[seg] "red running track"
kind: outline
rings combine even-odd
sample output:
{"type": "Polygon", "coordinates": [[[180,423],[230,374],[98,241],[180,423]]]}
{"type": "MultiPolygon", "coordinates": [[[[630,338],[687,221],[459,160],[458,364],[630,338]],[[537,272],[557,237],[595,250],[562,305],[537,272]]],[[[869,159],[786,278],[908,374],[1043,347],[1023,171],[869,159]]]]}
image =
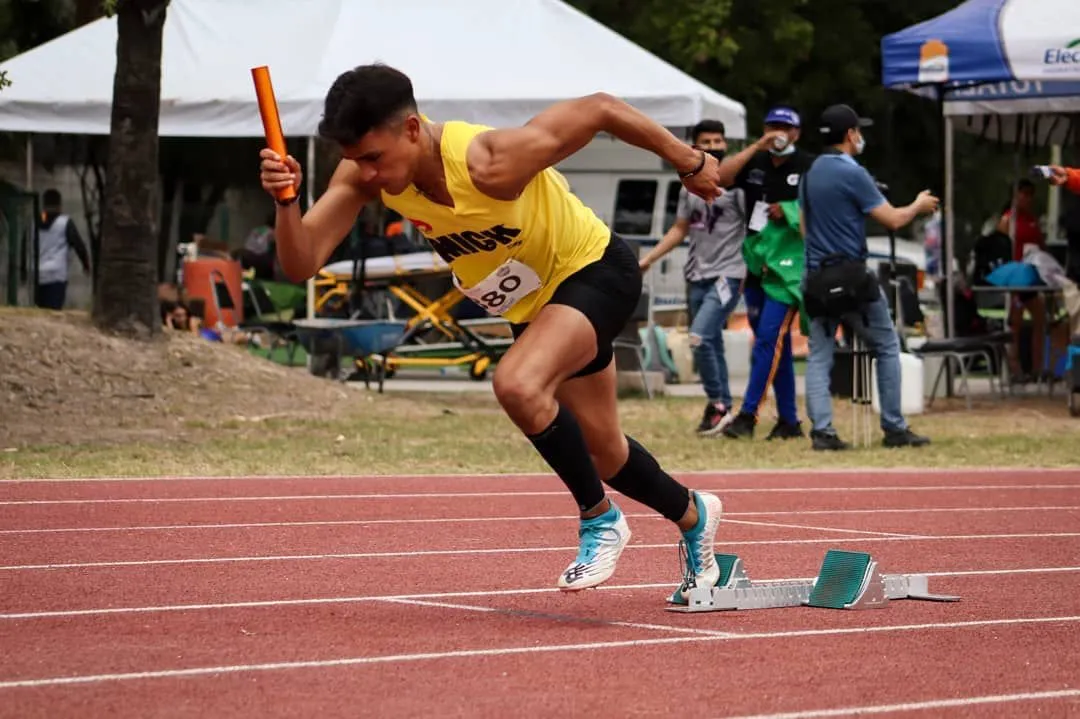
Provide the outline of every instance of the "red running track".
{"type": "Polygon", "coordinates": [[[740,473],[684,476],[689,485],[719,491],[727,509],[716,549],[741,554],[754,578],[811,577],[829,547],[871,551],[887,572],[928,572],[933,590],[962,595],[960,604],[894,602],[886,609],[852,613],[804,608],[693,615],[666,613],[663,600],[679,578],[673,527],[623,497],[635,537],[607,588],[568,596],[553,590],[555,577],[575,553],[576,525],[559,482],[551,477],[372,477],[0,482],[0,716],[350,716],[825,716],[855,715],[861,710],[889,715],[976,716],[1080,716],[1080,471],[1015,472],[740,473]]]}

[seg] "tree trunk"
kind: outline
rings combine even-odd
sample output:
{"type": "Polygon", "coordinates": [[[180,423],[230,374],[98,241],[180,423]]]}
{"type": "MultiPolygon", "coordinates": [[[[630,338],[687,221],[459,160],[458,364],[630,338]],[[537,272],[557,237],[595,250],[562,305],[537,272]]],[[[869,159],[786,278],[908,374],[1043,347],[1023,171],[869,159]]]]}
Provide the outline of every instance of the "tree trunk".
{"type": "Polygon", "coordinates": [[[118,38],[102,227],[101,266],[93,313],[94,323],[102,329],[142,337],[156,336],[161,330],[156,293],[157,220],[159,211],[158,139],[162,38],[168,0],[120,0],[117,10],[118,38]]]}

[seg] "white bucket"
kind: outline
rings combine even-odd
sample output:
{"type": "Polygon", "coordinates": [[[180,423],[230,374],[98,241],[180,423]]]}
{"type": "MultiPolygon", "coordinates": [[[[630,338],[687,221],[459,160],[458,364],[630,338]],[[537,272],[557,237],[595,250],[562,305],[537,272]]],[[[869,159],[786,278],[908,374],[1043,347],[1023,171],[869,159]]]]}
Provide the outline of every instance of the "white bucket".
{"type": "MultiPolygon", "coordinates": [[[[901,352],[899,356],[901,369],[901,413],[906,416],[924,413],[924,365],[922,359],[910,353],[901,352]]],[[[877,382],[877,360],[872,362],[872,406],[874,412],[880,414],[880,406],[877,382]]]]}
{"type": "Polygon", "coordinates": [[[688,331],[684,328],[673,328],[666,331],[667,346],[677,371],[677,379],[680,384],[689,384],[699,381],[693,367],[693,353],[689,343],[688,331]]]}
{"type": "Polygon", "coordinates": [[[750,376],[751,358],[754,336],[751,330],[747,329],[730,330],[724,329],[723,333],[724,343],[724,352],[727,364],[729,375],[739,377],[750,376]]]}
{"type": "MultiPolygon", "coordinates": [[[[923,397],[930,397],[933,391],[933,384],[939,373],[943,362],[945,361],[943,357],[939,355],[933,355],[923,358],[923,368],[922,372],[923,380],[923,397]]],[[[926,343],[928,339],[924,337],[912,337],[907,340],[907,345],[909,349],[917,349],[926,343]]],[[[939,387],[939,391],[943,389],[943,387],[939,387]]]]}

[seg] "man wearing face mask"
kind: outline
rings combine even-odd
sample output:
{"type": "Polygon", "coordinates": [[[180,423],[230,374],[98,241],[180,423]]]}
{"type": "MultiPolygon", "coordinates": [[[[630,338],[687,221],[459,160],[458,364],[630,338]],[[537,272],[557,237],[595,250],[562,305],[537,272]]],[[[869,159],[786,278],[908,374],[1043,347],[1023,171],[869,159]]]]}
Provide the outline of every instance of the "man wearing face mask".
{"type": "Polygon", "coordinates": [[[786,439],[804,436],[797,413],[794,364],[791,343],[791,328],[799,317],[803,255],[798,212],[798,184],[814,158],[796,145],[800,135],[801,119],[793,108],[781,106],[768,111],[764,123],[765,132],[760,141],[721,162],[720,185],[740,188],[745,194],[748,220],[743,252],[747,265],[744,295],[750,323],[755,335],[750,374],[741,409],[734,419],[723,431],[727,437],[753,437],[761,402],[772,384],[775,393],[779,419],[766,439],[786,439]]]}
{"type": "Polygon", "coordinates": [[[812,423],[811,437],[813,450],[842,450],[850,446],[841,440],[833,426],[830,378],[834,357],[836,331],[842,322],[863,340],[877,362],[877,385],[881,403],[880,421],[886,447],[923,446],[930,440],[911,431],[901,413],[901,377],[899,341],[885,296],[873,272],[866,267],[867,249],[865,219],[867,215],[893,231],[910,223],[919,214],[933,214],[939,202],[929,191],[921,192],[912,204],[896,209],[884,198],[870,174],[854,158],[862,153],[866,143],[861,129],[872,124],[846,105],[833,105],[823,113],[819,127],[827,149],[805,175],[800,191],[806,251],[805,309],[810,317],[809,355],[806,372],[806,398],[808,414],[812,423]]]}
{"type": "MultiPolygon", "coordinates": [[[[690,320],[689,338],[703,387],[708,399],[703,416],[696,430],[700,437],[720,434],[730,417],[732,402],[722,333],[729,316],[737,304],[746,267],[742,255],[742,245],[745,234],[745,205],[742,190],[728,190],[711,203],[682,189],[679,195],[675,222],[657,245],[640,259],[639,264],[643,272],[690,236],[684,275],[687,282],[690,320]]],[[[727,147],[723,122],[705,119],[691,130],[691,140],[694,147],[723,160],[727,147]]]]}

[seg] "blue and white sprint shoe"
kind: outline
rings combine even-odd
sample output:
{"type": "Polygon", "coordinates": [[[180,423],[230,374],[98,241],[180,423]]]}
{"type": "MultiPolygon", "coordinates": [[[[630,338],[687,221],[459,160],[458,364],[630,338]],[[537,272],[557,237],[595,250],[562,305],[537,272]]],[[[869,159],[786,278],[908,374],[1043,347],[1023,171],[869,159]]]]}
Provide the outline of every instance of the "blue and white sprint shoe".
{"type": "Polygon", "coordinates": [[[609,510],[603,514],[587,520],[581,520],[579,528],[580,548],[576,558],[559,577],[558,586],[562,591],[576,591],[597,586],[609,579],[614,572],[618,559],[631,537],[631,532],[623,514],[615,503],[611,501],[609,510]]]}
{"type": "Polygon", "coordinates": [[[683,537],[680,547],[684,568],[684,576],[682,582],[669,599],[669,603],[684,605],[689,603],[689,592],[697,587],[712,587],[719,581],[721,573],[720,567],[715,560],[715,536],[719,526],[723,508],[721,500],[713,494],[694,491],[694,499],[698,513],[698,521],[694,527],[682,533],[683,537]]]}

